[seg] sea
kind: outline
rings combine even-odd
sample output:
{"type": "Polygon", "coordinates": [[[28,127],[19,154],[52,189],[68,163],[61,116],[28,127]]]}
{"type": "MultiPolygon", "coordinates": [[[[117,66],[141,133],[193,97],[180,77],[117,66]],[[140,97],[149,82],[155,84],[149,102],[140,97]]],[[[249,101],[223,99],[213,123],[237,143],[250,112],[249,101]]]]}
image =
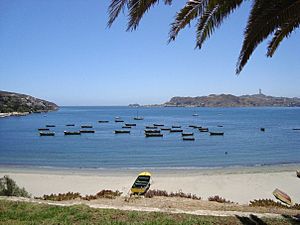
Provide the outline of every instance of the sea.
{"type": "Polygon", "coordinates": [[[171,169],[217,168],[241,166],[249,167],[256,166],[292,164],[300,163],[300,130],[293,130],[300,127],[300,108],[190,108],[168,107],[98,107],[61,107],[58,111],[46,113],[34,113],[27,116],[0,118],[0,166],[5,167],[58,168],[81,169],[140,169],[144,168],[171,169]],[[154,124],[162,124],[166,127],[179,126],[186,132],[194,132],[195,141],[183,141],[180,133],[171,133],[167,131],[162,131],[164,137],[145,137],[144,132],[145,126],[150,126],[154,124]],[[130,134],[114,134],[114,130],[121,129],[124,123],[115,123],[115,117],[119,117],[127,123],[136,123],[136,126],[130,129],[130,134]],[[64,131],[79,131],[81,125],[92,125],[95,133],[68,136],[64,135],[64,131]],[[211,131],[224,132],[224,136],[213,136],[188,126],[191,125],[206,127],[211,131]],[[49,130],[56,132],[54,136],[40,136],[38,129],[50,124],[55,126],[49,130]],[[144,120],[132,120],[137,115],[144,118],[144,120]],[[98,120],[108,120],[108,123],[98,123],[98,120]],[[75,124],[75,127],[67,127],[66,124],[75,124]],[[260,128],[265,128],[264,133],[260,128]]]}

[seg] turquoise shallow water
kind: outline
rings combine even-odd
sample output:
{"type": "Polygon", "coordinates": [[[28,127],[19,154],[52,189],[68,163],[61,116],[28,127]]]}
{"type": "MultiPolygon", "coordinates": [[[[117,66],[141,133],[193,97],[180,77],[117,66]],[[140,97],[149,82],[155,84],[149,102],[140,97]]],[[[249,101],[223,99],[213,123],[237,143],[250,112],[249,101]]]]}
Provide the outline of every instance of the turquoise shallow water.
{"type": "Polygon", "coordinates": [[[300,128],[300,108],[138,108],[139,115],[144,117],[144,121],[134,121],[133,117],[137,115],[137,109],[128,107],[61,107],[60,111],[43,114],[33,114],[23,117],[0,118],[0,165],[5,166],[49,167],[66,168],[197,168],[206,168],[240,166],[252,166],[300,163],[300,131],[294,131],[293,128],[300,128]],[[151,125],[155,123],[160,123],[168,126],[180,124],[185,131],[191,131],[195,133],[195,142],[183,142],[180,133],[171,133],[164,131],[164,138],[145,138],[143,130],[145,125],[151,125]],[[78,130],[82,124],[91,124],[96,132],[95,134],[83,134],[79,136],[64,136],[63,130],[78,130]],[[113,122],[117,115],[129,123],[137,123],[137,126],[131,129],[131,134],[123,134],[115,135],[113,131],[120,128],[123,124],[113,122]],[[193,124],[207,127],[212,131],[225,131],[225,136],[211,136],[207,133],[202,133],[187,126],[193,124]],[[56,132],[55,137],[40,137],[37,130],[47,124],[53,124],[57,125],[52,130],[56,132]],[[109,123],[101,124],[96,121],[109,119],[109,123]],[[73,123],[77,126],[69,128],[64,125],[73,123]],[[260,127],[266,127],[265,133],[260,131],[260,127]],[[194,112],[200,115],[197,117],[193,117],[194,112]]]}

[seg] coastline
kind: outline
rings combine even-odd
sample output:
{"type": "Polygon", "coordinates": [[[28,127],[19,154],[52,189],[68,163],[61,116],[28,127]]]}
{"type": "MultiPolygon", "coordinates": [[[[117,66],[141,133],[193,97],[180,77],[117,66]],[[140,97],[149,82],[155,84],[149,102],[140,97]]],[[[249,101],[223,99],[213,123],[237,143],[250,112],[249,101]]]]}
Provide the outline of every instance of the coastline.
{"type": "MultiPolygon", "coordinates": [[[[248,204],[250,200],[268,198],[275,200],[271,192],[277,187],[291,196],[293,202],[300,203],[300,179],[296,177],[295,170],[300,167],[299,163],[291,165],[250,167],[242,167],[215,169],[156,169],[148,170],[152,173],[153,181],[150,189],[156,189],[165,190],[169,192],[182,192],[195,194],[205,200],[210,196],[218,195],[234,202],[241,204],[248,204]]],[[[119,190],[125,195],[127,194],[138,173],[144,170],[142,169],[80,169],[42,168],[6,167],[0,166],[0,177],[8,175],[16,181],[18,185],[24,187],[34,196],[41,196],[45,194],[58,193],[64,193],[69,191],[81,193],[83,195],[90,194],[94,194],[103,189],[119,190]]]]}

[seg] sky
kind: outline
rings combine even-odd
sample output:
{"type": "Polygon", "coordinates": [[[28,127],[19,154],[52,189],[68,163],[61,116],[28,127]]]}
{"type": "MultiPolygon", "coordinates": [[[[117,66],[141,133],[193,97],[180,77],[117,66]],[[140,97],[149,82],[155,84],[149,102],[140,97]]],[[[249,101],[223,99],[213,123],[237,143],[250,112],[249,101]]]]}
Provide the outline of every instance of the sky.
{"type": "Polygon", "coordinates": [[[167,43],[170,25],[177,11],[184,5],[186,1],[174,1],[173,6],[166,6],[161,3],[152,8],[143,18],[137,30],[133,32],[126,32],[127,19],[126,14],[120,16],[111,28],[107,28],[109,0],[0,0],[0,90],[23,93],[55,102],[59,105],[127,105],[131,103],[147,104],[164,103],[174,96],[199,96],[224,93],[238,95],[257,93],[260,87],[264,94],[277,96],[300,97],[299,29],[290,38],[283,41],[273,58],[266,58],[266,48],[268,40],[261,44],[255,51],[250,60],[240,75],[235,75],[235,67],[243,39],[243,34],[251,5],[251,1],[247,1],[238,10],[233,13],[204,45],[201,50],[195,49],[195,23],[181,32],[175,42],[167,43]]]}

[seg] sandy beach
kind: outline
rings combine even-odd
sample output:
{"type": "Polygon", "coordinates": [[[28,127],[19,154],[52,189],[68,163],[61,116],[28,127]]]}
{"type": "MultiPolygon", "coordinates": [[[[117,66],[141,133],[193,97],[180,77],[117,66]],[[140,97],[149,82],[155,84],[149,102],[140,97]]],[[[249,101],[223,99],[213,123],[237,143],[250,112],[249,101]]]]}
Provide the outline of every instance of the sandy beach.
{"type": "MultiPolygon", "coordinates": [[[[182,191],[182,192],[195,194],[206,200],[209,196],[218,195],[236,203],[242,204],[246,204],[253,199],[268,198],[274,199],[272,192],[276,187],[289,194],[294,202],[300,203],[300,179],[296,177],[295,170],[300,167],[297,165],[290,165],[288,166],[264,167],[220,169],[208,170],[199,169],[189,170],[150,170],[153,177],[153,182],[150,189],[158,189],[170,192],[182,191]]],[[[34,196],[41,196],[45,194],[58,193],[64,193],[69,191],[82,193],[82,195],[89,194],[94,194],[103,189],[119,190],[126,195],[140,170],[75,170],[12,168],[2,167],[0,170],[0,176],[8,175],[16,181],[18,185],[23,187],[34,196]]]]}

